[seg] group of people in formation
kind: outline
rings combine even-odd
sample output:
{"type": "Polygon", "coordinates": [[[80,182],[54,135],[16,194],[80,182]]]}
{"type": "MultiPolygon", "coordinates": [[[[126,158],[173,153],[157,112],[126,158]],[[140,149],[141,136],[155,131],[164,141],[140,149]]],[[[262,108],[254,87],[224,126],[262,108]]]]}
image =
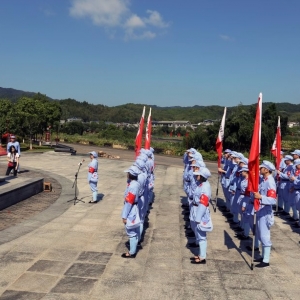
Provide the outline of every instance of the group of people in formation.
{"type": "MultiPolygon", "coordinates": [[[[269,266],[271,249],[272,244],[271,240],[270,229],[274,222],[274,218],[273,209],[277,210],[296,222],[294,226],[299,228],[300,192],[300,150],[296,150],[288,155],[281,154],[281,164],[277,170],[272,162],[264,160],[259,167],[260,171],[260,176],[258,192],[253,193],[247,192],[249,171],[248,166],[248,159],[241,153],[225,149],[222,159],[223,168],[217,168],[221,176],[221,183],[226,201],[226,205],[223,209],[225,213],[233,219],[229,222],[236,227],[234,228],[237,233],[237,237],[241,240],[248,240],[250,229],[254,231],[254,203],[256,198],[259,202],[259,206],[255,207],[256,215],[256,230],[254,251],[259,251],[259,246],[262,246],[261,257],[253,261],[260,263],[255,266],[261,268],[269,266]],[[293,215],[290,217],[290,209],[292,208],[293,215]]],[[[252,247],[247,246],[248,251],[252,251],[252,247]]]]}
{"type": "Polygon", "coordinates": [[[208,180],[211,175],[210,171],[207,169],[202,157],[201,153],[193,148],[186,150],[183,159],[184,166],[183,183],[184,190],[187,196],[187,203],[182,203],[182,208],[186,209],[186,213],[189,217],[189,224],[186,224],[187,236],[191,237],[195,237],[196,241],[187,245],[191,248],[199,248],[198,255],[191,257],[191,264],[206,264],[207,240],[207,232],[212,231],[213,227],[209,208],[209,204],[211,197],[211,188],[208,180]]]}
{"type": "Polygon", "coordinates": [[[137,252],[137,248],[141,246],[141,242],[143,238],[144,230],[144,222],[154,199],[154,192],[153,194],[155,176],[154,178],[154,150],[151,146],[150,149],[141,149],[138,154],[135,161],[129,169],[125,171],[127,174],[127,186],[124,193],[124,204],[121,215],[123,223],[125,227],[126,234],[128,235],[129,241],[127,244],[129,251],[120,256],[124,258],[135,258],[137,252]]]}

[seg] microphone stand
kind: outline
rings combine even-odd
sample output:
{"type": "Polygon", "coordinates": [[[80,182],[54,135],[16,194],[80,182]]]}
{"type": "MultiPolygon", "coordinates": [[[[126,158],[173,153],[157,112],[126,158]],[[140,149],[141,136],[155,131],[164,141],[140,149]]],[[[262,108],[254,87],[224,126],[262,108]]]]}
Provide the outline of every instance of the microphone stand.
{"type": "Polygon", "coordinates": [[[78,169],[76,173],[75,172],[75,177],[72,188],[76,187],[75,188],[75,194],[73,199],[67,201],[67,202],[74,201],[74,206],[78,201],[79,203],[79,201],[84,203],[86,202],[81,199],[78,199],[77,194],[77,184],[78,174],[80,170],[81,166],[84,161],[84,158],[78,165],[78,169]]]}

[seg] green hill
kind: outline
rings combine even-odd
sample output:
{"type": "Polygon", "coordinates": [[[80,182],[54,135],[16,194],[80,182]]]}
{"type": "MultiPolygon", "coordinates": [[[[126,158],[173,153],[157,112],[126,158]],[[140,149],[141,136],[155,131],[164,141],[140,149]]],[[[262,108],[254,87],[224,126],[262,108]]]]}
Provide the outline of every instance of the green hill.
{"type": "MultiPolygon", "coordinates": [[[[81,102],[74,99],[70,99],[55,100],[48,97],[47,98],[57,102],[61,105],[62,111],[62,118],[65,119],[73,117],[81,118],[85,121],[100,121],[123,122],[133,123],[139,121],[144,105],[147,107],[146,116],[147,117],[150,106],[145,104],[137,104],[129,103],[112,107],[100,104],[91,104],[85,101],[81,102]]],[[[154,105],[152,106],[152,119],[156,121],[169,120],[173,121],[178,120],[187,120],[193,123],[198,123],[207,119],[213,119],[211,120],[221,119],[224,110],[223,106],[214,105],[208,106],[202,106],[196,105],[192,107],[182,107],[178,106],[168,107],[161,107],[154,105]]],[[[300,104],[297,105],[285,102],[280,103],[275,103],[277,109],[282,116],[287,116],[290,121],[299,121],[300,117],[300,104]]],[[[14,102],[19,98],[23,96],[32,97],[37,93],[21,91],[10,88],[0,88],[0,99],[6,98],[14,102]]],[[[235,110],[237,106],[233,107],[228,107],[227,116],[230,116],[235,110]]],[[[263,111],[271,104],[271,102],[265,102],[263,105],[263,111]]],[[[243,105],[246,110],[252,105],[243,105]]]]}

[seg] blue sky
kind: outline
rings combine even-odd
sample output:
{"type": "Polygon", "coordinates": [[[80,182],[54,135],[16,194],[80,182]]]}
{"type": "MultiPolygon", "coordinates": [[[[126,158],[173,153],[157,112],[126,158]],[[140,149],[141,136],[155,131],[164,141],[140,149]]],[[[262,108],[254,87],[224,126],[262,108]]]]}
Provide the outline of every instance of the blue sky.
{"type": "Polygon", "coordinates": [[[247,104],[256,103],[259,92],[263,92],[263,102],[281,102],[300,103],[300,0],[256,0],[251,1],[237,0],[25,0],[0,0],[0,35],[1,39],[0,54],[1,67],[0,78],[0,87],[11,88],[42,93],[54,99],[74,98],[79,101],[112,106],[128,103],[137,103],[162,106],[180,106],[209,105],[234,106],[240,103],[247,104]]]}

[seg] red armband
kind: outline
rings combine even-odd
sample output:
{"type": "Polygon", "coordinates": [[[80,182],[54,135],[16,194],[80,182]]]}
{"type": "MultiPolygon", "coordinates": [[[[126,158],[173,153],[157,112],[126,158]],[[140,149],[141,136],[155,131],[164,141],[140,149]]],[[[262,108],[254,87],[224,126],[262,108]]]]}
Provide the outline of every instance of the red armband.
{"type": "Polygon", "coordinates": [[[95,169],[93,167],[89,167],[89,171],[88,169],[89,173],[94,173],[95,171],[95,169]]]}
{"type": "Polygon", "coordinates": [[[202,205],[207,206],[209,205],[209,199],[207,195],[203,194],[202,194],[199,200],[200,204],[204,204],[202,205]]]}
{"type": "Polygon", "coordinates": [[[133,205],[135,201],[136,196],[133,194],[129,192],[125,199],[126,201],[127,202],[133,205]]]}
{"type": "Polygon", "coordinates": [[[267,197],[276,198],[276,191],[272,189],[271,189],[267,191],[267,197]]]}

